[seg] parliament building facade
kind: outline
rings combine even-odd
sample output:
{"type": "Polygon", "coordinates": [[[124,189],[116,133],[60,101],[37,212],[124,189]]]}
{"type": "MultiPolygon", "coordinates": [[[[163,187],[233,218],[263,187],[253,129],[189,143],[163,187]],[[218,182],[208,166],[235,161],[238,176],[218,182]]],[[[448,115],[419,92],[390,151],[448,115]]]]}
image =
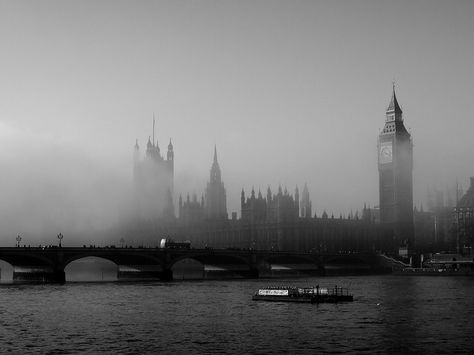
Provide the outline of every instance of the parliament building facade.
{"type": "MultiPolygon", "coordinates": [[[[360,211],[345,217],[329,215],[325,212],[318,216],[312,214],[312,205],[308,189],[305,183],[301,195],[298,188],[291,193],[280,185],[274,193],[269,186],[265,192],[252,190],[248,193],[241,191],[240,219],[234,211],[229,219],[226,204],[226,192],[215,146],[208,183],[202,196],[187,193],[185,198],[180,195],[178,201],[178,213],[175,217],[173,198],[174,157],[173,144],[169,143],[166,158],[162,157],[157,141],[148,139],[144,160],[139,159],[139,145],[135,145],[134,170],[137,214],[142,224],[130,231],[130,239],[137,235],[151,245],[164,236],[180,240],[190,240],[194,248],[227,248],[350,253],[380,251],[397,256],[402,248],[409,251],[426,252],[454,248],[453,235],[455,230],[459,244],[472,245],[472,217],[474,208],[471,197],[463,197],[457,209],[447,208],[436,213],[413,207],[413,145],[411,136],[404,126],[401,109],[394,90],[385,115],[385,124],[378,138],[379,206],[372,208],[365,206],[360,211]]],[[[474,190],[471,185],[470,196],[474,190]]]]}

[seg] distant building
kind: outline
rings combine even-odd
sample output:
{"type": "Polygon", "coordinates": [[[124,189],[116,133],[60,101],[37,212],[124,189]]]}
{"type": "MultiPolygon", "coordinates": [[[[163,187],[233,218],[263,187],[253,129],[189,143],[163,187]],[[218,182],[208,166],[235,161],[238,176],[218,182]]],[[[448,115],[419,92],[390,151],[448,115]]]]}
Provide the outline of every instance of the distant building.
{"type": "Polygon", "coordinates": [[[206,205],[206,217],[212,220],[227,219],[226,195],[226,191],[223,184],[221,177],[221,171],[218,163],[217,156],[217,150],[214,146],[214,157],[212,166],[210,172],[210,179],[207,185],[205,197],[206,205]]]}
{"type": "Polygon", "coordinates": [[[251,248],[263,248],[279,250],[288,250],[295,249],[297,243],[294,227],[299,217],[299,193],[298,188],[296,188],[294,197],[288,193],[286,187],[283,193],[281,185],[279,186],[278,193],[273,195],[269,186],[266,198],[263,197],[260,190],[256,198],[254,189],[252,189],[250,196],[245,199],[245,193],[242,189],[241,198],[241,223],[242,227],[247,233],[246,238],[251,248]]]}
{"type": "Polygon", "coordinates": [[[182,224],[187,225],[195,224],[205,220],[210,221],[218,221],[227,220],[226,195],[226,191],[221,176],[221,172],[217,158],[217,151],[215,146],[213,163],[210,170],[210,178],[206,188],[205,197],[201,195],[201,201],[197,202],[197,195],[194,193],[191,201],[188,193],[186,201],[183,201],[181,195],[179,199],[179,220],[182,224]]]}
{"type": "Polygon", "coordinates": [[[186,201],[183,201],[181,195],[179,198],[179,221],[181,224],[186,226],[191,225],[196,225],[202,222],[205,218],[205,212],[204,197],[201,197],[201,201],[198,202],[196,193],[194,193],[191,201],[188,193],[187,196],[186,201]]]}
{"type": "Polygon", "coordinates": [[[402,111],[398,103],[395,92],[395,88],[393,88],[392,98],[386,112],[385,126],[379,136],[378,143],[379,194],[380,198],[380,222],[385,225],[393,229],[395,245],[393,247],[393,251],[402,246],[413,248],[414,244],[413,201],[413,180],[412,176],[413,162],[413,146],[411,137],[404,125],[402,117],[402,111]]]}
{"type": "Polygon", "coordinates": [[[240,220],[234,212],[232,220],[227,218],[225,191],[215,149],[210,175],[205,194],[199,200],[196,194],[188,195],[185,200],[179,197],[179,218],[177,224],[169,231],[176,239],[191,240],[193,247],[236,248],[270,250],[283,250],[333,252],[356,252],[381,250],[386,251],[393,247],[393,230],[379,223],[379,209],[364,208],[361,219],[358,213],[350,214],[347,218],[330,216],[324,211],[320,219],[312,215],[312,206],[307,185],[303,187],[301,201],[298,187],[296,187],[293,195],[280,186],[275,194],[269,186],[265,194],[252,188],[248,196],[242,188],[240,220]]]}
{"type": "Polygon", "coordinates": [[[308,188],[306,182],[305,184],[302,192],[302,196],[300,204],[301,213],[300,214],[302,218],[311,218],[312,216],[312,203],[310,199],[308,188]]]}
{"type": "Polygon", "coordinates": [[[170,139],[166,156],[166,160],[161,154],[157,140],[155,143],[154,132],[155,121],[153,119],[153,138],[149,137],[147,144],[144,157],[142,156],[137,139],[134,149],[134,161],[133,170],[135,203],[137,216],[139,220],[151,221],[160,218],[175,218],[173,199],[174,157],[173,146],[170,139]]]}
{"type": "Polygon", "coordinates": [[[474,177],[470,177],[470,187],[464,195],[459,201],[453,211],[453,216],[454,230],[456,242],[457,252],[465,254],[472,255],[474,244],[474,177]]]}
{"type": "Polygon", "coordinates": [[[462,189],[457,183],[449,185],[442,189],[437,187],[428,187],[426,198],[426,209],[424,209],[423,204],[418,208],[414,207],[415,244],[415,248],[419,253],[436,252],[454,252],[458,249],[454,227],[453,211],[457,202],[462,194],[462,189]]]}
{"type": "Polygon", "coordinates": [[[371,207],[364,204],[364,207],[362,211],[362,220],[368,223],[380,224],[380,210],[377,206],[375,207],[371,207]]]}
{"type": "Polygon", "coordinates": [[[281,185],[279,186],[278,193],[273,195],[269,186],[268,188],[266,198],[263,197],[260,190],[256,198],[254,189],[253,188],[250,195],[246,200],[244,190],[242,190],[241,197],[241,214],[243,222],[256,222],[260,221],[279,222],[291,222],[296,220],[299,216],[299,193],[298,188],[296,188],[294,197],[288,193],[286,187],[283,193],[281,185]]]}
{"type": "Polygon", "coordinates": [[[164,235],[180,240],[190,240],[193,247],[232,248],[340,253],[377,251],[392,252],[402,245],[413,247],[412,172],[412,144],[410,135],[404,127],[399,106],[394,92],[387,113],[386,123],[383,132],[379,135],[380,208],[364,207],[360,219],[357,211],[346,218],[341,215],[337,218],[324,211],[320,218],[313,214],[308,185],[304,185],[301,196],[297,186],[293,195],[280,186],[275,194],[269,186],[265,194],[252,188],[248,196],[242,188],[240,220],[234,212],[232,219],[228,219],[225,189],[215,147],[214,156],[206,189],[199,199],[196,193],[179,198],[179,218],[174,220],[173,195],[173,178],[174,158],[173,147],[170,140],[166,159],[161,156],[158,143],[149,137],[144,159],[140,159],[138,142],[135,147],[134,176],[138,210],[142,218],[149,221],[140,224],[130,234],[134,238],[141,237],[145,241],[164,235]]]}

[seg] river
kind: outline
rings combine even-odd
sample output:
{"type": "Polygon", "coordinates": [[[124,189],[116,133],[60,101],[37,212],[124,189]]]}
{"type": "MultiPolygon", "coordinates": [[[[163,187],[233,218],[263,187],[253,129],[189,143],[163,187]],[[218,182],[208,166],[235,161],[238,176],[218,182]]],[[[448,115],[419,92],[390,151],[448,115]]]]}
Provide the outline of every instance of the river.
{"type": "Polygon", "coordinates": [[[70,283],[63,285],[0,285],[0,337],[3,353],[52,353],[65,354],[82,353],[131,354],[182,353],[283,354],[350,353],[431,353],[448,354],[474,353],[474,277],[437,277],[380,275],[374,276],[323,277],[269,280],[209,280],[162,283],[70,283]],[[255,302],[250,299],[256,289],[270,285],[313,285],[330,286],[336,285],[349,287],[355,298],[354,303],[336,304],[302,304],[255,302]]]}

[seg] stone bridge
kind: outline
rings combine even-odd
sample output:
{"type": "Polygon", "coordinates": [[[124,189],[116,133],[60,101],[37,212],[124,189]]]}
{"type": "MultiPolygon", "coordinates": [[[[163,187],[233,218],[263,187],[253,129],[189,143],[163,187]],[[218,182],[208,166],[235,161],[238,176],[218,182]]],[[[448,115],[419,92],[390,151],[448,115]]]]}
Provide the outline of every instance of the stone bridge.
{"type": "Polygon", "coordinates": [[[261,271],[273,264],[289,264],[293,265],[304,264],[314,265],[315,269],[324,274],[326,263],[364,263],[371,266],[377,265],[377,255],[373,253],[339,253],[327,254],[296,252],[230,249],[183,249],[161,248],[69,247],[56,247],[8,247],[0,248],[0,259],[12,265],[14,270],[13,281],[63,283],[65,282],[65,269],[68,264],[76,260],[88,257],[96,257],[108,260],[116,264],[119,268],[119,279],[128,277],[132,274],[141,278],[157,278],[168,281],[173,279],[172,266],[183,259],[193,259],[205,265],[232,265],[237,266],[242,276],[250,278],[258,278],[261,271]]]}

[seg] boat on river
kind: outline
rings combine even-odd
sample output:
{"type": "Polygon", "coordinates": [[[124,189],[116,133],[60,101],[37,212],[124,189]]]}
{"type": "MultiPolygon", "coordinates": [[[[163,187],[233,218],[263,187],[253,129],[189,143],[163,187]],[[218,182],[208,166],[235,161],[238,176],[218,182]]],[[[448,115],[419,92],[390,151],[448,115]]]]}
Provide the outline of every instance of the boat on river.
{"type": "Polygon", "coordinates": [[[353,295],[349,293],[348,289],[336,286],[332,288],[322,287],[318,286],[312,287],[269,287],[260,289],[253,295],[252,300],[257,301],[286,302],[315,303],[326,303],[349,302],[353,302],[353,295]]]}

